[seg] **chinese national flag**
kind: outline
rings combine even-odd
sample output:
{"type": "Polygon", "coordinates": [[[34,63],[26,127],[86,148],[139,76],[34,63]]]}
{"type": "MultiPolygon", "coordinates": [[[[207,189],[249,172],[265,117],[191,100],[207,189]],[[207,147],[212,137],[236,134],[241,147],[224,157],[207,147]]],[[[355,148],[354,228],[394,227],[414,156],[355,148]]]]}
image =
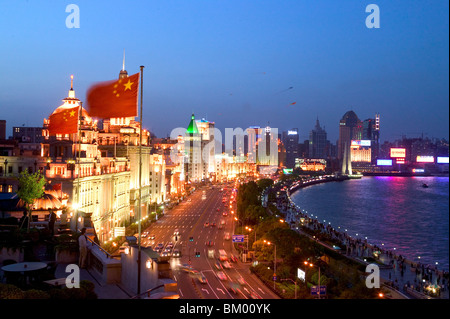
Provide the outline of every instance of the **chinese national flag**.
{"type": "Polygon", "coordinates": [[[109,118],[132,117],[137,116],[139,77],[139,73],[137,73],[128,77],[112,81],[102,82],[93,86],[88,91],[87,96],[88,112],[91,117],[109,118]]]}
{"type": "Polygon", "coordinates": [[[66,109],[57,113],[50,115],[49,120],[50,121],[49,126],[49,135],[64,134],[68,134],[77,133],[78,129],[78,117],[79,107],[78,106],[66,109]]]}

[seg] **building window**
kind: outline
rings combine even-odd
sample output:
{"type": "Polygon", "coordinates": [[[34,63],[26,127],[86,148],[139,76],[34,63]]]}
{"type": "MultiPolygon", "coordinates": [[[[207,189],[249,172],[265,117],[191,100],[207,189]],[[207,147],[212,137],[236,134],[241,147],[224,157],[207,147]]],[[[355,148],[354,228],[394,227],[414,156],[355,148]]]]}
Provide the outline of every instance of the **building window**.
{"type": "Polygon", "coordinates": [[[8,185],[8,191],[7,189],[8,193],[12,193],[13,191],[13,189],[12,185],[8,185]]]}

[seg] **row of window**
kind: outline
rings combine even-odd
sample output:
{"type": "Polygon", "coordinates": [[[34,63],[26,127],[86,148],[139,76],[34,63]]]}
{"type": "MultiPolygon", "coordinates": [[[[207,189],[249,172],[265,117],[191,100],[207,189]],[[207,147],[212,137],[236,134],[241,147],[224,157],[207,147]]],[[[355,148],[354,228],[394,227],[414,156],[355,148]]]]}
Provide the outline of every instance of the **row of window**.
{"type": "Polygon", "coordinates": [[[0,185],[0,193],[3,192],[12,193],[13,191],[13,185],[0,185]]]}

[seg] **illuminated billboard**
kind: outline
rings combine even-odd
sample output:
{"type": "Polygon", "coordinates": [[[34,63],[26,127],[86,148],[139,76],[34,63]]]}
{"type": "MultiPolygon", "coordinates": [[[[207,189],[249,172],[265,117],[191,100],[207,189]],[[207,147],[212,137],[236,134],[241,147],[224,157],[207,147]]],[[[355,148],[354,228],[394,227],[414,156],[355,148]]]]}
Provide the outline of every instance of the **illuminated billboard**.
{"type": "Polygon", "coordinates": [[[437,157],[437,163],[448,164],[449,162],[449,157],[437,157]]]}
{"type": "Polygon", "coordinates": [[[416,157],[416,162],[423,163],[434,163],[434,156],[420,156],[420,155],[416,157]]]}
{"type": "Polygon", "coordinates": [[[284,174],[288,175],[293,173],[293,169],[283,169],[283,174],[284,174]]]}
{"type": "Polygon", "coordinates": [[[288,135],[298,135],[298,132],[294,130],[288,130],[288,135]]]}
{"type": "Polygon", "coordinates": [[[392,166],[392,160],[390,159],[377,159],[377,166],[392,166]]]}
{"type": "Polygon", "coordinates": [[[423,173],[426,171],[423,169],[412,169],[412,172],[415,173],[423,173]]]}
{"type": "Polygon", "coordinates": [[[404,148],[391,148],[390,151],[390,157],[393,158],[405,158],[406,156],[406,149],[404,148]]]}
{"type": "Polygon", "coordinates": [[[371,140],[352,140],[351,143],[352,146],[363,146],[370,147],[371,145],[371,140]]]}
{"type": "Polygon", "coordinates": [[[396,158],[396,164],[405,164],[405,158],[396,158]]]}

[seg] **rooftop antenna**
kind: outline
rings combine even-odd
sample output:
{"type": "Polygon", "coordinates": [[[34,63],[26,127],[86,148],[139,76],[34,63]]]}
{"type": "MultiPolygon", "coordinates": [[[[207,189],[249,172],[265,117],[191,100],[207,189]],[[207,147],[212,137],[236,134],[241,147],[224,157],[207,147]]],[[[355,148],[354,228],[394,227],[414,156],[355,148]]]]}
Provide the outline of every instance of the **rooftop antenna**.
{"type": "Polygon", "coordinates": [[[123,51],[123,64],[122,71],[125,71],[125,48],[123,51]]]}

